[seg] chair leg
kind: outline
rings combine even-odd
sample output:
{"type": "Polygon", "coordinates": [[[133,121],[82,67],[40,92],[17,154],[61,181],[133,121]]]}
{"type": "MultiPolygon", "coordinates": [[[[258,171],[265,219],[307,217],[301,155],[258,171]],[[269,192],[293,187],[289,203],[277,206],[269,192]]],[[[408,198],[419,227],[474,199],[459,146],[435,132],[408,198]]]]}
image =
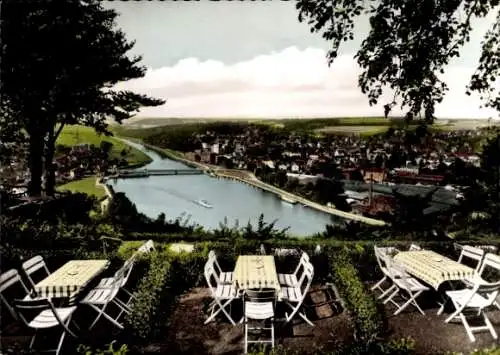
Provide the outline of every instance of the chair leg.
{"type": "Polygon", "coordinates": [[[410,298],[401,306],[399,306],[399,307],[394,314],[395,315],[399,314],[402,311],[410,304],[411,304],[415,305],[418,310],[424,315],[426,315],[425,314],[418,305],[416,301],[416,298],[424,291],[420,291],[414,294],[413,294],[409,292],[410,296],[410,298]]]}
{"type": "Polygon", "coordinates": [[[37,329],[35,329],[34,335],[33,335],[31,340],[30,342],[29,349],[31,350],[33,348],[35,341],[37,333],[37,329]]]}
{"type": "Polygon", "coordinates": [[[247,354],[248,352],[248,322],[246,318],[245,317],[244,323],[245,321],[245,328],[244,345],[244,353],[247,354]]]}
{"type": "Polygon", "coordinates": [[[459,315],[460,318],[463,324],[471,342],[475,342],[475,337],[472,331],[464,314],[461,312],[459,315]]]}
{"type": "Polygon", "coordinates": [[[207,324],[214,319],[216,315],[222,311],[226,316],[228,318],[232,325],[236,325],[236,324],[230,315],[225,308],[229,305],[230,305],[233,300],[234,299],[230,299],[223,303],[217,303],[212,309],[212,313],[205,322],[204,324],[207,324]],[[219,306],[216,312],[215,310],[215,306],[217,305],[219,306]]]}
{"type": "Polygon", "coordinates": [[[373,291],[380,288],[382,283],[387,279],[387,276],[383,275],[385,276],[373,286],[371,288],[372,292],[373,291]]]}
{"type": "Polygon", "coordinates": [[[484,321],[493,338],[496,340],[498,337],[498,336],[495,329],[494,328],[491,322],[484,311],[483,309],[482,312],[482,313],[484,321]]]}
{"type": "Polygon", "coordinates": [[[392,285],[392,286],[387,289],[388,290],[383,291],[379,297],[377,298],[380,300],[387,296],[390,292],[396,288],[397,290],[397,286],[396,285],[392,285]]]}
{"type": "Polygon", "coordinates": [[[63,330],[63,331],[60,338],[56,351],[56,355],[59,355],[60,350],[61,350],[66,333],[67,332],[63,330]]]}

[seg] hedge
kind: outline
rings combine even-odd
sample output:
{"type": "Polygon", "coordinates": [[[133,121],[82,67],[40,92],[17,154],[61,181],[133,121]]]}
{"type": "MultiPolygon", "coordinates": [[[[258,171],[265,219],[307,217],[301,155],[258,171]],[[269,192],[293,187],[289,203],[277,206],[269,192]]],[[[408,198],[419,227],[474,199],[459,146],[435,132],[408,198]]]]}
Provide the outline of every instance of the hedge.
{"type": "Polygon", "coordinates": [[[332,263],[332,270],[335,280],[335,284],[338,289],[354,325],[354,337],[356,342],[368,346],[375,342],[379,339],[383,326],[383,321],[382,316],[378,309],[374,296],[366,290],[365,286],[360,278],[357,270],[351,262],[348,253],[344,251],[337,254],[332,263]]]}

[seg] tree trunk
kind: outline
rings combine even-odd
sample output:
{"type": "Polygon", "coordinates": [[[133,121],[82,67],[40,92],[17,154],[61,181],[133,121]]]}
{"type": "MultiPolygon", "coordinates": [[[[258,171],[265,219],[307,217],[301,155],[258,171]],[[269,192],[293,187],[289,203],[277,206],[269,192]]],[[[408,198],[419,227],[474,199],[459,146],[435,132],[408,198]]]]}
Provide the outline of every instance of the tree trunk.
{"type": "Polygon", "coordinates": [[[28,165],[30,173],[30,180],[28,186],[28,192],[29,196],[36,197],[41,196],[42,190],[43,159],[44,147],[44,137],[42,133],[37,131],[29,132],[29,148],[28,165]]]}
{"type": "Polygon", "coordinates": [[[45,191],[47,196],[54,196],[55,190],[55,168],[53,162],[54,155],[55,151],[55,146],[54,129],[53,127],[49,130],[45,150],[45,191]]]}

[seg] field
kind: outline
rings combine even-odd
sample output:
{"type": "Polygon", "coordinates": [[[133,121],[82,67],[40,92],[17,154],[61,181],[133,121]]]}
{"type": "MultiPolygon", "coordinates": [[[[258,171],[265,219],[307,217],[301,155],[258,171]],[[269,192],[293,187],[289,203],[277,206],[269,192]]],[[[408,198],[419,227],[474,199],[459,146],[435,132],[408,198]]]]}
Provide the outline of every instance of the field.
{"type": "MultiPolygon", "coordinates": [[[[206,124],[218,122],[245,122],[263,125],[269,125],[277,129],[313,131],[319,134],[331,134],[335,133],[346,134],[350,134],[354,133],[367,136],[382,133],[389,127],[400,128],[405,126],[403,118],[365,117],[316,118],[271,119],[253,118],[150,118],[146,117],[142,118],[138,117],[130,120],[122,126],[114,126],[113,128],[119,133],[131,129],[136,129],[140,128],[144,129],[161,126],[180,126],[194,124],[206,124]]],[[[489,122],[484,119],[437,119],[432,127],[433,130],[459,130],[472,129],[489,125],[499,125],[500,122],[496,121],[489,122]]],[[[416,120],[410,127],[415,127],[419,124],[416,120]]]]}
{"type": "Polygon", "coordinates": [[[111,152],[111,158],[126,159],[129,165],[143,165],[151,162],[151,159],[145,154],[139,150],[128,145],[116,138],[97,134],[93,128],[74,125],[72,126],[65,126],[58,138],[56,144],[71,147],[78,144],[92,144],[99,148],[102,141],[107,141],[113,144],[111,152]],[[123,150],[127,152],[122,158],[121,154],[123,150]]]}
{"type": "Polygon", "coordinates": [[[104,188],[96,185],[96,177],[88,177],[83,179],[75,181],[62,185],[57,188],[60,191],[69,191],[73,193],[84,193],[89,195],[94,196],[98,199],[106,197],[106,194],[104,188]]]}

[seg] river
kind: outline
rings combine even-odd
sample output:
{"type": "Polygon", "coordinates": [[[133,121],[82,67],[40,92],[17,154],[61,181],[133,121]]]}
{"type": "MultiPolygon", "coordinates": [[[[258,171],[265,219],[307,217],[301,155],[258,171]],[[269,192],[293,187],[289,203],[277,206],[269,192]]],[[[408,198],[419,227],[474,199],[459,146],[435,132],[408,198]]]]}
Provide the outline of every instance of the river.
{"type": "MultiPolygon", "coordinates": [[[[173,176],[152,176],[145,178],[137,178],[110,180],[108,182],[116,192],[124,192],[131,201],[136,204],[139,211],[155,219],[161,212],[165,213],[168,219],[174,219],[182,215],[190,221],[209,229],[217,228],[226,219],[229,226],[234,226],[238,220],[239,226],[245,226],[249,220],[254,226],[259,216],[263,212],[266,223],[277,219],[276,226],[280,228],[289,227],[289,234],[295,236],[306,236],[325,230],[325,225],[334,223],[339,218],[298,204],[292,205],[281,200],[278,196],[243,183],[231,180],[214,178],[207,175],[175,175],[173,176]],[[214,208],[207,208],[193,202],[200,199],[207,200],[214,208]]],[[[126,142],[149,155],[153,161],[142,169],[185,169],[189,167],[184,164],[161,156],[156,152],[135,143],[128,141],[126,142]]]]}

